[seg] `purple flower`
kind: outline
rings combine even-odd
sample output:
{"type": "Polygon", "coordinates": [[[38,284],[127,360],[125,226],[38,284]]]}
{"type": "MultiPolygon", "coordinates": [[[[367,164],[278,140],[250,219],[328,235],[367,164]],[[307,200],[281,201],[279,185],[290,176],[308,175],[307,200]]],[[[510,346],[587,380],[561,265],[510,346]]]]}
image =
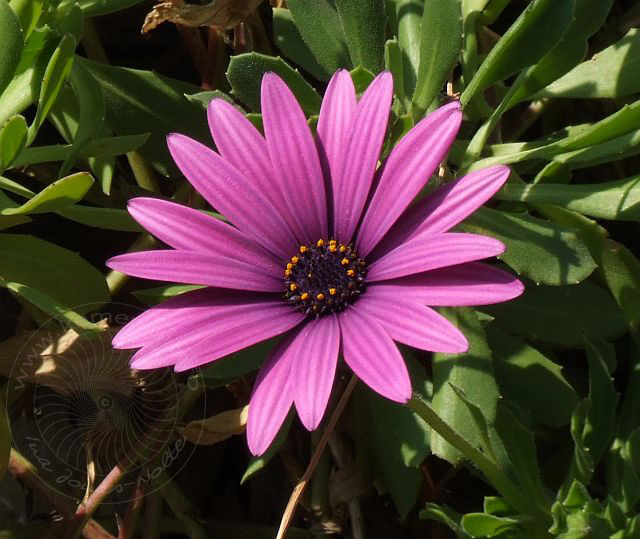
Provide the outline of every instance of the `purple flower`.
{"type": "Polygon", "coordinates": [[[462,116],[458,102],[447,104],[425,118],[400,140],[381,167],[377,166],[387,125],[392,96],[392,76],[386,72],[378,75],[358,101],[348,71],[338,71],[332,78],[323,101],[315,141],[300,106],[286,84],[272,72],[264,75],[261,92],[265,137],[235,108],[221,99],[212,100],[208,110],[209,125],[219,153],[181,134],[168,136],[169,149],[179,168],[208,203],[227,218],[230,225],[196,210],[159,199],[139,198],[130,201],[129,211],[140,224],[173,249],[126,254],[109,260],[109,267],[132,276],[207,286],[173,298],[144,312],[120,331],[112,343],[117,348],[140,348],[131,359],[133,368],[144,369],[173,365],[178,372],[207,363],[264,340],[283,334],[259,373],[252,395],[247,430],[251,453],[261,455],[272,442],[293,403],[305,428],[315,430],[323,417],[332,388],[339,353],[362,381],[385,398],[404,403],[412,396],[408,371],[394,341],[424,350],[448,353],[463,353],[469,346],[462,332],[429,306],[464,306],[497,303],[520,295],[524,287],[513,275],[476,261],[503,253],[503,244],[489,237],[448,231],[490,198],[509,176],[509,168],[497,166],[473,172],[411,203],[444,158],[460,126],[462,116]]]}

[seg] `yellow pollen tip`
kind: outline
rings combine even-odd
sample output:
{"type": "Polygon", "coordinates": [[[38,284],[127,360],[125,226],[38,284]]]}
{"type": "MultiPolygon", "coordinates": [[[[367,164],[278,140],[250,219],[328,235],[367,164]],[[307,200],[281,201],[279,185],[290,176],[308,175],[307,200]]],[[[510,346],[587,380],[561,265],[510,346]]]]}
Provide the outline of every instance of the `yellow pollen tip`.
{"type": "Polygon", "coordinates": [[[348,258],[344,258],[341,260],[341,264],[344,265],[348,265],[350,261],[349,260],[348,258]]]}
{"type": "Polygon", "coordinates": [[[322,247],[325,243],[323,239],[321,239],[317,241],[317,247],[322,247]]]}
{"type": "Polygon", "coordinates": [[[332,252],[336,252],[337,248],[335,244],[329,246],[329,251],[332,252]]]}
{"type": "Polygon", "coordinates": [[[320,294],[317,294],[316,298],[319,300],[323,300],[325,297],[323,293],[318,293],[320,294]]]}
{"type": "Polygon", "coordinates": [[[300,259],[296,256],[293,256],[291,259],[291,263],[293,264],[297,264],[297,263],[299,260],[300,259]]]}
{"type": "Polygon", "coordinates": [[[347,275],[350,277],[353,277],[355,275],[355,271],[351,269],[347,271],[347,275]]]}
{"type": "Polygon", "coordinates": [[[303,300],[303,301],[308,299],[309,295],[309,294],[305,292],[306,293],[304,293],[300,295],[300,299],[303,300]]]}
{"type": "Polygon", "coordinates": [[[297,289],[297,285],[295,283],[291,283],[293,284],[290,284],[290,291],[292,291],[292,292],[296,290],[297,289]]]}
{"type": "Polygon", "coordinates": [[[346,247],[343,245],[341,245],[339,249],[341,253],[344,253],[346,251],[346,247]]]}
{"type": "Polygon", "coordinates": [[[331,245],[336,245],[337,243],[337,241],[335,240],[330,240],[329,243],[331,245]]]}
{"type": "Polygon", "coordinates": [[[300,253],[305,253],[307,250],[307,246],[303,245],[299,248],[300,253]]]}
{"type": "Polygon", "coordinates": [[[337,289],[335,288],[330,288],[329,291],[330,295],[335,295],[337,293],[337,289]]]}
{"type": "Polygon", "coordinates": [[[286,271],[285,269],[285,276],[288,277],[292,274],[291,270],[287,269],[286,271]]]}
{"type": "Polygon", "coordinates": [[[292,263],[288,263],[286,267],[289,271],[290,270],[293,268],[293,264],[292,263]]]}

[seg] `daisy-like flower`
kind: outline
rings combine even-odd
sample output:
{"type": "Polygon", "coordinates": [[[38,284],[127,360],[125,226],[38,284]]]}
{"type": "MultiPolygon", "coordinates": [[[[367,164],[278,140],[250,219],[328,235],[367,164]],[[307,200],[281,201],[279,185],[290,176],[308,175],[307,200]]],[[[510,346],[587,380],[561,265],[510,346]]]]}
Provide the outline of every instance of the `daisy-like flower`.
{"type": "Polygon", "coordinates": [[[378,165],[393,95],[392,78],[389,72],[380,73],[358,100],[348,71],[338,71],[329,83],[320,112],[315,141],[295,96],[277,75],[266,73],[261,89],[264,136],[233,106],[217,98],[208,105],[209,124],[218,152],[181,134],[168,135],[168,147],[180,170],[209,204],[228,219],[229,224],[196,210],[160,199],[138,198],[130,201],[129,211],[139,223],[172,249],[123,254],[108,261],[109,267],[132,276],[165,281],[205,285],[149,309],[125,326],[112,342],[116,348],[140,348],[132,358],[132,368],[146,369],[173,365],[176,371],[191,369],[278,335],[284,335],[269,355],[258,375],[251,399],[247,428],[248,446],[258,456],[268,448],[294,403],[304,427],[313,431],[323,418],[334,380],[339,354],[362,381],[384,397],[403,403],[411,398],[411,383],[405,363],[394,341],[427,351],[461,354],[469,347],[464,335],[432,306],[468,306],[501,302],[520,295],[524,287],[510,273],[476,261],[501,254],[505,245],[490,237],[449,231],[492,196],[508,177],[509,169],[501,165],[477,171],[445,185],[411,204],[444,158],[460,126],[462,114],[457,101],[441,107],[418,123],[399,141],[382,165],[378,165]]]}

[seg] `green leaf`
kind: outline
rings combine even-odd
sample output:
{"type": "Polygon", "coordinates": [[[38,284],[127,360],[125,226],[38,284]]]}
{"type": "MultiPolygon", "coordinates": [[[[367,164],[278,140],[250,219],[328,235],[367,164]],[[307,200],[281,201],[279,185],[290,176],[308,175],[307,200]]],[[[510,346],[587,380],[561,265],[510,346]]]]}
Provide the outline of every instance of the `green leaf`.
{"type": "Polygon", "coordinates": [[[573,17],[574,2],[567,0],[535,0],[529,4],[518,18],[491,50],[461,96],[461,103],[466,104],[474,96],[493,83],[506,78],[522,69],[536,63],[560,41],[573,17]]]}
{"type": "Polygon", "coordinates": [[[615,301],[608,292],[588,281],[579,284],[570,286],[537,286],[529,284],[521,297],[502,304],[482,307],[482,311],[494,317],[496,323],[510,333],[532,339],[561,346],[582,347],[584,337],[605,339],[617,337],[627,330],[626,322],[615,301]]]}
{"type": "Polygon", "coordinates": [[[44,0],[10,0],[9,4],[17,16],[21,27],[24,41],[26,42],[35,28],[42,11],[44,0]]]}
{"type": "MultiPolygon", "coordinates": [[[[278,8],[273,8],[273,27],[274,39],[278,47],[287,58],[297,64],[314,77],[319,80],[328,80],[334,70],[326,70],[320,65],[309,48],[303,40],[298,29],[294,23],[290,9],[278,8]]],[[[319,2],[307,5],[313,9],[316,7],[324,5],[319,2]]],[[[302,13],[306,20],[309,10],[303,8],[302,13]]],[[[315,36],[317,36],[319,25],[315,25],[315,36]]],[[[325,52],[328,48],[324,47],[321,52],[325,52]]],[[[333,10],[329,5],[327,8],[333,10]]]]}
{"type": "Polygon", "coordinates": [[[45,119],[55,102],[70,73],[73,61],[76,42],[73,36],[66,34],[60,41],[49,62],[45,71],[38,100],[38,105],[35,117],[29,128],[28,135],[28,145],[32,142],[45,119]]]}
{"type": "Polygon", "coordinates": [[[112,230],[124,232],[143,232],[144,230],[130,215],[126,210],[115,209],[111,208],[100,208],[75,204],[57,211],[58,214],[70,220],[84,225],[108,230],[112,230]]]}
{"type": "Polygon", "coordinates": [[[32,221],[28,216],[15,215],[17,216],[4,216],[0,215],[0,230],[4,230],[18,225],[27,223],[32,221]]]}
{"type": "Polygon", "coordinates": [[[74,37],[77,43],[82,39],[84,25],[84,19],[82,11],[78,6],[76,2],[60,2],[57,7],[54,13],[54,20],[49,22],[55,27],[57,34],[68,34],[74,37]]]}
{"type": "Polygon", "coordinates": [[[514,533],[517,529],[518,521],[510,518],[493,516],[483,513],[468,513],[462,517],[461,524],[464,530],[473,537],[495,537],[503,533],[514,533]]]}
{"type": "Polygon", "coordinates": [[[640,29],[632,28],[622,39],[598,53],[589,60],[577,66],[562,77],[531,97],[532,100],[544,97],[575,98],[620,98],[640,92],[640,80],[637,75],[640,65],[640,29]]]}
{"type": "MultiPolygon", "coordinates": [[[[89,331],[101,331],[105,328],[100,324],[90,322],[75,311],[67,307],[48,294],[29,286],[19,283],[6,281],[0,278],[0,286],[4,287],[25,299],[33,305],[50,316],[64,323],[80,334],[89,331]]],[[[94,304],[89,306],[89,311],[97,306],[94,304]]],[[[85,310],[88,306],[84,306],[85,310]]]]}
{"type": "Polygon", "coordinates": [[[420,511],[419,516],[420,519],[437,521],[448,526],[453,531],[454,531],[459,539],[469,539],[471,536],[464,531],[461,526],[460,523],[462,516],[446,505],[439,505],[432,503],[427,503],[424,509],[420,511]]]}
{"type": "Polygon", "coordinates": [[[421,29],[424,3],[420,0],[386,0],[386,11],[389,18],[389,25],[392,35],[396,36],[402,56],[403,74],[404,80],[403,87],[408,100],[405,105],[408,109],[410,98],[413,94],[416,84],[420,60],[421,38],[422,34],[421,29]]]}
{"type": "Polygon", "coordinates": [[[22,30],[18,19],[6,0],[0,0],[0,34],[2,37],[2,45],[0,48],[0,96],[12,79],[20,60],[20,56],[23,48],[23,39],[22,30]]]}
{"type": "Polygon", "coordinates": [[[151,288],[134,291],[132,293],[137,299],[147,305],[155,305],[173,297],[183,294],[183,293],[202,288],[200,285],[169,285],[165,286],[151,288]]]}
{"type": "Polygon", "coordinates": [[[54,212],[64,208],[82,199],[88,191],[93,183],[93,177],[88,173],[84,172],[80,172],[55,181],[22,205],[18,207],[2,209],[0,213],[4,215],[24,214],[54,212]]]}
{"type": "Polygon", "coordinates": [[[606,471],[607,491],[611,498],[620,505],[623,511],[627,512],[631,511],[640,499],[640,478],[638,474],[637,455],[640,448],[640,429],[631,432],[628,439],[619,439],[615,441],[607,456],[606,471]]]}
{"type": "Polygon", "coordinates": [[[420,59],[417,82],[412,104],[412,111],[414,119],[418,119],[423,115],[438,96],[455,64],[460,52],[462,37],[462,24],[460,0],[426,0],[424,7],[420,53],[420,59]]]}
{"type": "Polygon", "coordinates": [[[65,307],[80,312],[89,311],[109,301],[109,292],[103,275],[76,253],[43,240],[29,235],[1,233],[0,238],[0,251],[3,255],[0,259],[0,274],[5,281],[18,283],[47,295],[65,307]]]}
{"type": "Polygon", "coordinates": [[[513,106],[535,92],[545,87],[577,65],[584,57],[587,51],[587,41],[603,24],[613,4],[613,0],[575,0],[574,16],[560,42],[538,62],[527,70],[523,83],[510,100],[509,107],[513,106]]]}
{"type": "Polygon", "coordinates": [[[259,343],[255,345],[237,352],[211,363],[206,367],[202,369],[202,375],[205,379],[209,378],[216,379],[234,379],[256,370],[263,364],[267,356],[270,352],[281,339],[277,337],[259,343]]]}
{"type": "Polygon", "coordinates": [[[30,42],[35,41],[47,32],[34,32],[23,50],[21,61],[25,61],[25,66],[21,71],[19,67],[17,73],[0,96],[0,124],[4,124],[11,116],[22,112],[37,99],[46,67],[53,51],[53,45],[37,43],[34,50],[28,49],[30,42]]]}
{"type": "Polygon", "coordinates": [[[571,226],[580,232],[598,266],[598,272],[605,280],[611,292],[625,314],[632,328],[638,328],[640,324],[640,262],[625,246],[607,238],[607,231],[595,222],[578,213],[555,206],[542,205],[537,208],[550,218],[561,224],[571,226]]]}
{"type": "Polygon", "coordinates": [[[60,169],[60,176],[67,174],[73,165],[81,150],[98,135],[103,126],[105,115],[105,107],[104,100],[100,86],[81,63],[75,61],[70,74],[70,82],[78,102],[80,111],[78,119],[78,125],[70,151],[60,169]]]}
{"type": "Polygon", "coordinates": [[[389,40],[385,43],[385,69],[392,73],[394,90],[395,95],[404,107],[406,104],[406,96],[404,88],[404,78],[403,55],[399,45],[397,39],[389,40]]]}
{"type": "Polygon", "coordinates": [[[56,181],[49,185],[40,192],[36,194],[21,206],[4,210],[0,213],[4,215],[56,212],[82,199],[93,184],[93,178],[88,172],[79,172],[56,181]]]}
{"type": "Polygon", "coordinates": [[[240,481],[241,486],[243,484],[266,466],[266,465],[276,454],[286,439],[295,415],[291,410],[288,415],[271,445],[264,454],[259,457],[253,457],[251,460],[240,481]]]}
{"type": "Polygon", "coordinates": [[[91,17],[103,15],[123,10],[143,2],[143,0],[76,0],[85,17],[91,17]]]}
{"type": "Polygon", "coordinates": [[[476,438],[480,441],[480,447],[485,454],[494,462],[496,462],[496,458],[494,452],[494,448],[490,438],[489,426],[483,413],[479,407],[474,404],[468,399],[463,391],[450,382],[451,389],[465,406],[476,428],[477,432],[476,438]]]}
{"type": "Polygon", "coordinates": [[[28,131],[26,121],[22,115],[13,115],[0,129],[0,173],[5,170],[8,169],[23,149],[26,143],[28,131]]]}
{"type": "MultiPolygon", "coordinates": [[[[493,373],[491,352],[487,344],[484,332],[474,311],[468,308],[441,309],[441,313],[459,328],[468,340],[470,345],[467,353],[454,355],[435,353],[432,360],[433,393],[432,406],[440,418],[450,425],[455,425],[456,431],[471,444],[481,448],[483,440],[474,420],[466,405],[455,392],[452,385],[463,391],[467,399],[481,410],[487,423],[492,423],[495,418],[496,404],[499,398],[498,391],[493,373]]],[[[432,432],[431,449],[434,454],[452,463],[460,462],[462,455],[440,436],[432,432]]]]}
{"type": "Polygon", "coordinates": [[[200,89],[189,84],[162,76],[152,72],[105,65],[78,58],[91,76],[97,80],[103,92],[107,113],[107,124],[119,135],[138,135],[142,133],[150,133],[149,139],[139,150],[142,156],[162,173],[166,174],[177,170],[166,147],[166,135],[171,132],[183,133],[210,145],[210,136],[202,106],[190,102],[184,95],[197,93],[200,89]]]}
{"type": "Polygon", "coordinates": [[[595,465],[599,462],[610,445],[614,436],[616,412],[619,394],[615,390],[607,364],[615,361],[615,352],[613,346],[607,343],[593,341],[586,338],[586,348],[589,365],[589,399],[592,404],[589,410],[583,433],[584,444],[589,448],[595,465]]]}
{"type": "Polygon", "coordinates": [[[537,204],[554,204],[589,216],[612,220],[633,221],[640,221],[640,176],[635,176],[630,178],[604,183],[574,185],[552,184],[522,184],[510,183],[505,185],[497,195],[499,199],[537,204]]]}
{"type": "Polygon", "coordinates": [[[465,231],[496,237],[506,245],[507,251],[499,257],[519,274],[527,277],[540,284],[555,285],[572,284],[580,282],[592,273],[596,265],[586,246],[573,229],[557,225],[553,223],[524,214],[509,213],[485,208],[481,208],[465,221],[462,227],[465,231]]]}
{"type": "Polygon", "coordinates": [[[252,52],[231,57],[227,73],[227,77],[232,88],[232,94],[249,106],[256,112],[260,110],[260,88],[263,75],[267,72],[273,72],[279,75],[285,81],[296,97],[303,110],[308,114],[319,114],[321,99],[317,92],[307,83],[297,70],[293,69],[281,57],[274,57],[252,52]]]}
{"type": "MultiPolygon", "coordinates": [[[[302,39],[325,74],[320,80],[325,80],[338,69],[343,68],[350,69],[352,66],[346,41],[338,13],[332,3],[327,0],[315,0],[311,2],[303,0],[290,0],[287,4],[296,27],[302,39]]],[[[302,67],[306,68],[304,64],[300,63],[302,67]]],[[[297,52],[302,55],[302,50],[297,52]]]]}
{"type": "MultiPolygon", "coordinates": [[[[119,136],[102,138],[91,141],[79,151],[78,158],[105,157],[112,157],[121,155],[139,149],[149,138],[149,133],[119,136]]],[[[26,148],[17,158],[14,164],[15,167],[54,161],[64,161],[71,153],[72,149],[72,145],[51,145],[26,148]]]]}
{"type": "Polygon", "coordinates": [[[561,426],[569,423],[574,409],[578,402],[578,396],[562,373],[562,367],[551,361],[540,352],[526,343],[523,339],[513,336],[501,330],[494,324],[489,324],[485,330],[494,359],[493,366],[501,395],[517,404],[522,408],[529,411],[534,422],[554,426],[561,426]]]}
{"type": "Polygon", "coordinates": [[[355,67],[361,66],[376,74],[383,70],[384,62],[385,26],[386,20],[384,6],[384,0],[334,0],[344,33],[352,62],[355,67]]]}
{"type": "Polygon", "coordinates": [[[590,399],[583,399],[576,408],[572,416],[570,431],[574,444],[574,455],[565,480],[558,494],[559,499],[566,495],[565,503],[569,508],[573,503],[577,507],[583,506],[584,499],[589,499],[588,493],[582,484],[588,484],[594,471],[594,464],[593,459],[589,450],[584,443],[584,430],[591,403],[590,399]]]}
{"type": "Polygon", "coordinates": [[[350,74],[354,84],[355,89],[357,94],[362,94],[374,80],[375,76],[372,72],[361,66],[359,66],[351,70],[350,74]]]}

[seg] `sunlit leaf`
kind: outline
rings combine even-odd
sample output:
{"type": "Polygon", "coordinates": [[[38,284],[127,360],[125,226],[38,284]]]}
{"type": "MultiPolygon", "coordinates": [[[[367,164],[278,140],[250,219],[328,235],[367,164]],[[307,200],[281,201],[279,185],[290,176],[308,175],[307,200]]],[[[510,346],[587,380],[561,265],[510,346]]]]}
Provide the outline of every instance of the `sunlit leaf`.
{"type": "Polygon", "coordinates": [[[476,94],[495,82],[504,79],[525,67],[532,65],[542,58],[553,46],[560,41],[573,17],[573,1],[541,0],[533,0],[491,50],[461,96],[461,101],[464,105],[476,94]]]}
{"type": "Polygon", "coordinates": [[[464,222],[464,230],[494,237],[506,244],[507,250],[500,258],[521,275],[525,276],[540,284],[556,285],[573,284],[580,282],[592,273],[596,265],[586,246],[574,230],[529,215],[504,212],[482,208],[464,222]]]}
{"type": "MultiPolygon", "coordinates": [[[[290,9],[277,8],[273,8],[273,26],[274,38],[277,46],[287,58],[295,63],[316,78],[320,80],[328,80],[332,72],[322,67],[302,38],[299,30],[293,20],[290,9]]],[[[312,3],[307,5],[310,7],[316,6],[321,4],[312,3]]],[[[309,11],[305,8],[302,12],[306,15],[309,11]]],[[[328,49],[323,47],[322,52],[328,49]]],[[[317,32],[317,27],[313,29],[317,32]]],[[[290,1],[289,6],[293,5],[290,1]]]]}
{"type": "Polygon", "coordinates": [[[2,37],[2,45],[0,48],[0,96],[11,80],[19,63],[23,45],[23,38],[22,31],[19,20],[7,1],[3,0],[0,3],[0,34],[2,37]]]}
{"type": "Polygon", "coordinates": [[[20,153],[26,144],[28,130],[25,118],[20,115],[15,115],[8,119],[6,123],[0,127],[0,173],[8,168],[20,153]]]}
{"type": "MultiPolygon", "coordinates": [[[[301,0],[290,0],[287,4],[296,27],[302,39],[328,77],[339,68],[351,68],[352,64],[347,46],[346,40],[339,16],[334,6],[327,0],[316,0],[312,2],[301,0]]],[[[305,69],[304,64],[299,64],[305,69]]]]}
{"type": "Polygon", "coordinates": [[[297,70],[290,67],[282,58],[268,56],[257,53],[247,53],[232,57],[227,72],[227,76],[232,88],[232,93],[255,111],[260,111],[260,86],[264,74],[271,71],[283,78],[298,100],[301,106],[307,114],[319,114],[321,99],[317,93],[304,79],[297,70]]]}
{"type": "Polygon", "coordinates": [[[620,40],[595,55],[589,60],[577,66],[565,75],[530,98],[534,99],[547,96],[565,98],[611,98],[622,97],[636,93],[640,91],[640,80],[637,75],[640,65],[640,29],[633,28],[620,40]]]}
{"type": "Polygon", "coordinates": [[[384,66],[385,18],[384,0],[334,0],[349,51],[353,66],[361,66],[376,74],[380,72],[384,66]]]}

